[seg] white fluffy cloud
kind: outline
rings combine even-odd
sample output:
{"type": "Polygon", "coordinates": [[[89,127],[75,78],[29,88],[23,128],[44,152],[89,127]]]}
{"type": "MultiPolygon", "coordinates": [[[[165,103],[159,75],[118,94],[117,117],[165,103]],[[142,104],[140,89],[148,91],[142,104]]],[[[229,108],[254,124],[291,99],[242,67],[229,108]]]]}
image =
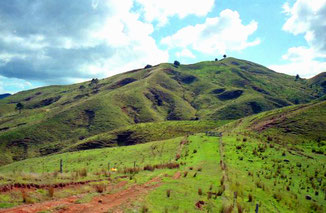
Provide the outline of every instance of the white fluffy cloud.
{"type": "Polygon", "coordinates": [[[326,0],[296,0],[294,4],[290,5],[288,2],[283,5],[283,11],[288,17],[283,27],[283,30],[294,35],[303,35],[307,43],[308,47],[291,47],[283,57],[287,64],[281,65],[275,65],[269,66],[274,70],[294,75],[299,74],[305,77],[310,77],[326,70],[326,4],[326,0]]]}
{"type": "Polygon", "coordinates": [[[302,77],[309,78],[314,76],[322,72],[326,71],[326,62],[318,61],[320,60],[315,59],[318,54],[314,52],[314,50],[310,48],[302,47],[292,47],[294,48],[290,48],[286,54],[282,56],[283,59],[288,62],[288,63],[281,65],[272,65],[268,67],[271,69],[280,72],[288,74],[293,75],[299,74],[302,77]]]}
{"type": "Polygon", "coordinates": [[[285,12],[289,17],[283,27],[283,31],[284,30],[291,33],[295,35],[304,34],[304,36],[309,45],[317,51],[321,52],[326,53],[326,0],[297,0],[292,7],[287,3],[283,7],[285,12]]]}
{"type": "Polygon", "coordinates": [[[161,40],[161,43],[168,45],[169,48],[176,47],[188,48],[190,47],[193,49],[206,54],[223,54],[227,51],[241,50],[246,48],[250,46],[258,45],[261,41],[257,38],[252,41],[248,41],[250,35],[251,35],[256,31],[258,26],[257,22],[252,21],[247,25],[242,24],[242,21],[238,12],[227,9],[220,13],[218,17],[212,18],[207,18],[203,24],[199,24],[192,26],[193,25],[182,28],[173,35],[166,37],[161,40]]]}
{"type": "Polygon", "coordinates": [[[168,18],[172,16],[178,16],[179,18],[183,18],[189,15],[203,16],[207,15],[207,13],[211,11],[214,5],[214,0],[200,0],[202,1],[194,0],[136,0],[141,6],[144,12],[144,16],[145,20],[149,22],[158,21],[159,24],[162,25],[166,24],[168,22],[168,18]]]}
{"type": "Polygon", "coordinates": [[[189,50],[188,49],[185,49],[181,50],[182,51],[176,53],[176,56],[179,58],[184,57],[191,58],[195,58],[194,54],[189,50]]]}

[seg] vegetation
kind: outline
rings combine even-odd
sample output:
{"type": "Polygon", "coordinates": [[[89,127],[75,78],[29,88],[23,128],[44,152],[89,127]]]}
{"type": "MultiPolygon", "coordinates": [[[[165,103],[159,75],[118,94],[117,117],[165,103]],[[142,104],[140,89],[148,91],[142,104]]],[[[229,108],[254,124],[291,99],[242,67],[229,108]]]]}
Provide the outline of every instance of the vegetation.
{"type": "MultiPolygon", "coordinates": [[[[52,86],[21,92],[0,100],[0,208],[9,208],[26,203],[31,205],[23,208],[36,208],[35,203],[48,201],[47,211],[68,211],[72,209],[102,208],[106,211],[116,210],[130,212],[254,212],[258,206],[260,212],[325,212],[326,198],[325,183],[326,147],[326,106],[325,73],[308,80],[280,74],[254,63],[229,57],[222,60],[186,65],[162,64],[128,72],[105,79],[93,79],[88,82],[65,86],[52,86]],[[18,103],[23,106],[18,110],[18,103]]],[[[40,212],[46,209],[38,206],[40,212]]]]}

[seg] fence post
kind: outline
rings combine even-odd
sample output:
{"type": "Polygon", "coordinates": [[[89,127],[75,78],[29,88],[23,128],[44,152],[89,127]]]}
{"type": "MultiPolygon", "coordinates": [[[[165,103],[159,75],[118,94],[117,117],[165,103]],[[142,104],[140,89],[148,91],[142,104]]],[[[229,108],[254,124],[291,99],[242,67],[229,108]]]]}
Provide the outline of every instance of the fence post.
{"type": "Polygon", "coordinates": [[[63,171],[63,161],[64,160],[60,159],[60,173],[64,172],[63,171]]]}
{"type": "Polygon", "coordinates": [[[259,204],[257,202],[256,206],[255,213],[258,213],[259,208],[259,204]]]}

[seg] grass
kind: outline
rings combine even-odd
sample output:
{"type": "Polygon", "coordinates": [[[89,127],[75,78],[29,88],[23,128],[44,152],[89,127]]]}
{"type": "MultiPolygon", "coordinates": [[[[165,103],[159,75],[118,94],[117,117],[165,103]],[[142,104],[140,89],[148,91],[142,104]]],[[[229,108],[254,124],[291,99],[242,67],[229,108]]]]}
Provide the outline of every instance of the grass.
{"type": "MultiPolygon", "coordinates": [[[[89,82],[63,86],[51,86],[20,92],[5,99],[0,100],[0,145],[0,165],[23,159],[57,153],[63,150],[79,150],[82,139],[91,137],[92,141],[96,135],[110,135],[110,131],[130,126],[137,123],[160,122],[170,120],[231,120],[264,111],[296,103],[304,103],[322,96],[322,75],[316,79],[295,81],[294,77],[276,73],[262,66],[246,61],[233,58],[229,58],[216,62],[209,61],[188,65],[182,65],[177,68],[170,64],[161,64],[148,69],[142,69],[117,75],[106,79],[100,79],[97,85],[89,82]],[[231,90],[243,91],[240,97],[236,98],[231,97],[221,100],[213,91],[222,88],[227,95],[231,90]],[[21,114],[14,110],[17,102],[22,102],[25,106],[21,114]]],[[[103,144],[96,143],[91,146],[103,146],[103,144]]],[[[111,146],[106,142],[104,146],[111,146]]]]}
{"type": "Polygon", "coordinates": [[[143,184],[154,178],[161,179],[157,187],[132,202],[132,206],[125,206],[127,211],[156,212],[254,212],[258,203],[260,212],[324,212],[326,203],[325,185],[326,143],[326,101],[321,100],[305,103],[323,95],[323,75],[311,80],[295,81],[293,77],[273,72],[257,64],[232,58],[216,62],[205,62],[173,68],[170,64],[162,64],[149,69],[126,73],[100,80],[99,85],[91,85],[87,82],[68,86],[53,86],[22,92],[0,101],[0,129],[4,128],[0,134],[0,185],[24,184],[30,187],[34,184],[41,187],[25,191],[14,190],[0,193],[0,208],[7,208],[25,203],[34,203],[77,195],[82,196],[75,203],[88,202],[98,194],[113,193],[133,185],[143,184]],[[223,137],[205,136],[204,131],[223,131],[223,137]],[[14,110],[15,102],[24,102],[25,108],[21,114],[14,110]],[[46,106],[39,107],[45,101],[60,96],[58,100],[46,106]],[[239,97],[232,97],[232,91],[243,90],[239,97]],[[305,104],[276,109],[294,103],[305,104]],[[63,173],[59,172],[61,159],[63,163],[63,173]],[[123,85],[126,80],[133,83],[123,85]],[[234,118],[242,118],[230,123],[234,118]],[[119,189],[119,183],[125,184],[119,189]],[[76,181],[81,185],[75,186],[76,181]]]}

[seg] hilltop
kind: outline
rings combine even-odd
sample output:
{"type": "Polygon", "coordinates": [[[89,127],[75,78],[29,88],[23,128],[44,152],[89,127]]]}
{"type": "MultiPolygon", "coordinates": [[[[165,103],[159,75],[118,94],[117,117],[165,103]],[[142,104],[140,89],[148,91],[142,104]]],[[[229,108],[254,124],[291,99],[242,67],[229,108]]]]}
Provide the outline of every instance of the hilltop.
{"type": "MultiPolygon", "coordinates": [[[[0,136],[2,158],[0,163],[5,164],[17,160],[69,150],[75,150],[79,147],[84,148],[81,144],[87,143],[86,148],[111,146],[119,145],[116,140],[110,140],[97,147],[98,141],[93,139],[96,135],[105,133],[137,124],[142,123],[174,121],[190,121],[198,120],[203,122],[210,121],[232,120],[265,111],[295,104],[306,103],[319,98],[325,94],[325,74],[312,79],[300,79],[273,71],[256,63],[232,58],[227,58],[220,61],[209,61],[193,64],[176,66],[167,63],[141,69],[134,70],[101,80],[94,79],[83,83],[64,86],[51,86],[20,92],[0,101],[0,136]],[[20,113],[15,108],[17,103],[21,103],[25,106],[20,113]],[[94,143],[88,144],[90,136],[94,143]]],[[[120,136],[110,134],[112,138],[120,136]]]]}

